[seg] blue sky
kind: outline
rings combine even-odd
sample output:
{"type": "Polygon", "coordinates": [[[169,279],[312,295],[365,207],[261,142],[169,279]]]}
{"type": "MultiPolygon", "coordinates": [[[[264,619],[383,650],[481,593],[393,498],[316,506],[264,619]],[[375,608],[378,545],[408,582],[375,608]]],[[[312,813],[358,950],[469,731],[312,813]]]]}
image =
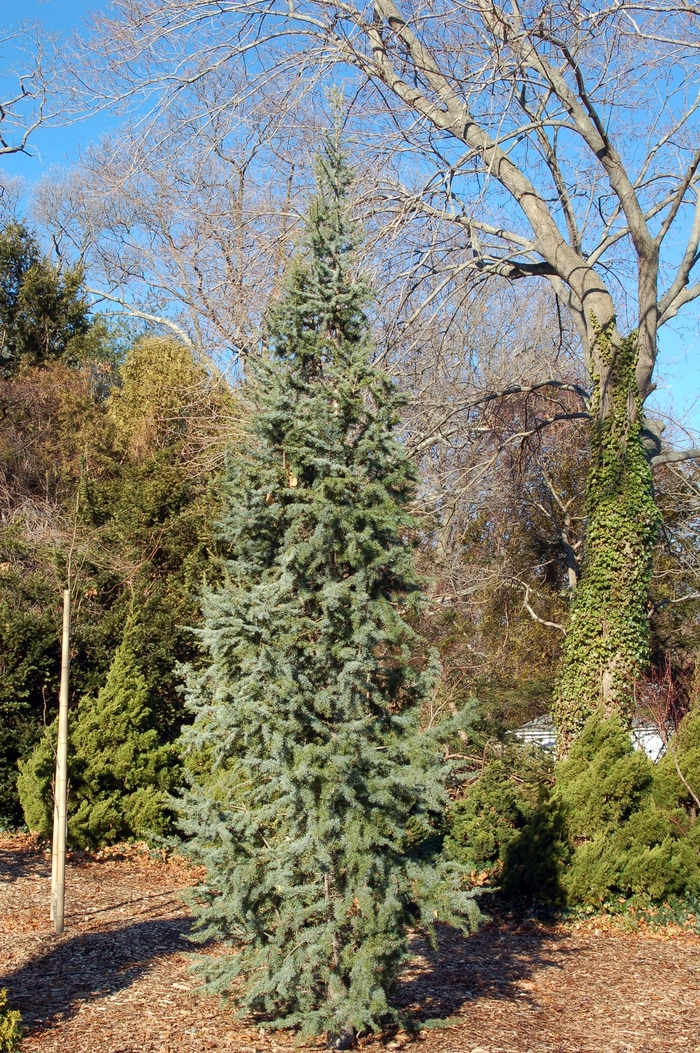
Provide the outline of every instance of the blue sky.
{"type": "MultiPolygon", "coordinates": [[[[665,328],[660,335],[659,365],[657,378],[658,392],[651,398],[660,406],[669,410],[694,430],[700,431],[700,307],[687,315],[682,322],[676,322],[673,329],[665,328]]],[[[21,175],[30,182],[39,178],[53,165],[66,165],[77,159],[81,149],[110,127],[112,120],[106,115],[99,115],[68,127],[40,130],[34,140],[34,157],[16,156],[4,159],[4,167],[14,174],[21,175]]],[[[110,5],[104,0],[21,0],[20,17],[23,21],[40,21],[50,33],[68,34],[78,28],[87,14],[96,9],[107,9],[110,5]]],[[[4,27],[17,26],[19,0],[0,0],[0,19],[4,27]]]]}

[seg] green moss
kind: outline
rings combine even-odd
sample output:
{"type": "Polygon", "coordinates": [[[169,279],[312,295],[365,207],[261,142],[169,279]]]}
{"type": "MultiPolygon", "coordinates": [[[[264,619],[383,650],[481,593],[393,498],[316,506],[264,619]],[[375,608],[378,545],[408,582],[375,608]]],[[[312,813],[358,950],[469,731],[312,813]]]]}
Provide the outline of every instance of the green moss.
{"type": "Polygon", "coordinates": [[[650,466],[642,442],[642,408],[636,386],[635,369],[637,358],[636,332],[631,334],[613,349],[609,329],[598,329],[598,341],[602,358],[609,369],[604,393],[599,375],[593,375],[594,387],[591,410],[591,463],[587,483],[587,525],[582,576],[572,601],[553,713],[565,750],[600,706],[606,715],[615,712],[628,719],[633,703],[635,681],[648,663],[650,655],[648,600],[653,547],[658,533],[660,515],[653,496],[650,466]]]}

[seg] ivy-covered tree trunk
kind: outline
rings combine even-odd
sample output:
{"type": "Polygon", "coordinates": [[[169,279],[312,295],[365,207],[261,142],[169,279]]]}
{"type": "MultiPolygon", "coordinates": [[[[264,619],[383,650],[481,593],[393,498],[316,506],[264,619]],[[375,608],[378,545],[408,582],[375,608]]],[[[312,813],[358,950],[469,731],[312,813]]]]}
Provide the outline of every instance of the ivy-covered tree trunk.
{"type": "Polygon", "coordinates": [[[637,335],[635,331],[622,340],[614,338],[614,326],[597,327],[594,320],[597,368],[593,369],[593,393],[591,401],[591,462],[587,482],[587,521],[582,577],[573,597],[553,714],[559,730],[560,749],[564,754],[593,712],[607,717],[616,711],[625,721],[632,715],[635,682],[651,658],[648,607],[652,554],[661,518],[653,495],[651,469],[643,441],[643,416],[636,375],[637,335]]]}

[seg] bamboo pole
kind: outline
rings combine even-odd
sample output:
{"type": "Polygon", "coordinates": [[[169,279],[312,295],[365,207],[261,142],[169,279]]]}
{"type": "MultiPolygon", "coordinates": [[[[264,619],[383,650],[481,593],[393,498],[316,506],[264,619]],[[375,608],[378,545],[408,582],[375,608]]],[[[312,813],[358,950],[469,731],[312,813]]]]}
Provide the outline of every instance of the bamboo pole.
{"type": "Polygon", "coordinates": [[[58,735],[54,790],[54,812],[52,858],[51,916],[57,934],[62,935],[64,928],[65,872],[66,839],[67,831],[67,749],[68,727],[68,703],[70,648],[70,590],[64,590],[62,654],[58,726],[58,735]]]}

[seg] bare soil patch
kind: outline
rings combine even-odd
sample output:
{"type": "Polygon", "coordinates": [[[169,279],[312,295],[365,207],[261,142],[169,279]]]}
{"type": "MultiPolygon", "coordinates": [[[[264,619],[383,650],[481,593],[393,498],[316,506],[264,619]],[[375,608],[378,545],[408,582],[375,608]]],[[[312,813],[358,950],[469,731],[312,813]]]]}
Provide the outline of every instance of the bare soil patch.
{"type": "MultiPolygon", "coordinates": [[[[216,1049],[254,1053],[294,1049],[294,1036],[237,1023],[217,999],[195,994],[196,983],[189,973],[188,912],[178,895],[197,876],[177,861],[160,862],[137,850],[124,856],[73,856],[68,863],[66,933],[56,938],[48,916],[50,860],[30,837],[0,837],[0,987],[7,986],[12,1006],[21,1009],[26,1032],[25,1053],[193,1053],[216,1049]]],[[[362,1048],[375,1053],[407,1047],[432,1053],[700,1053],[700,937],[686,933],[628,934],[602,929],[491,922],[468,941],[446,928],[436,958],[418,953],[400,988],[399,1001],[425,1019],[439,1020],[447,1026],[425,1030],[417,1037],[387,1035],[362,1041],[362,1048]]]]}

